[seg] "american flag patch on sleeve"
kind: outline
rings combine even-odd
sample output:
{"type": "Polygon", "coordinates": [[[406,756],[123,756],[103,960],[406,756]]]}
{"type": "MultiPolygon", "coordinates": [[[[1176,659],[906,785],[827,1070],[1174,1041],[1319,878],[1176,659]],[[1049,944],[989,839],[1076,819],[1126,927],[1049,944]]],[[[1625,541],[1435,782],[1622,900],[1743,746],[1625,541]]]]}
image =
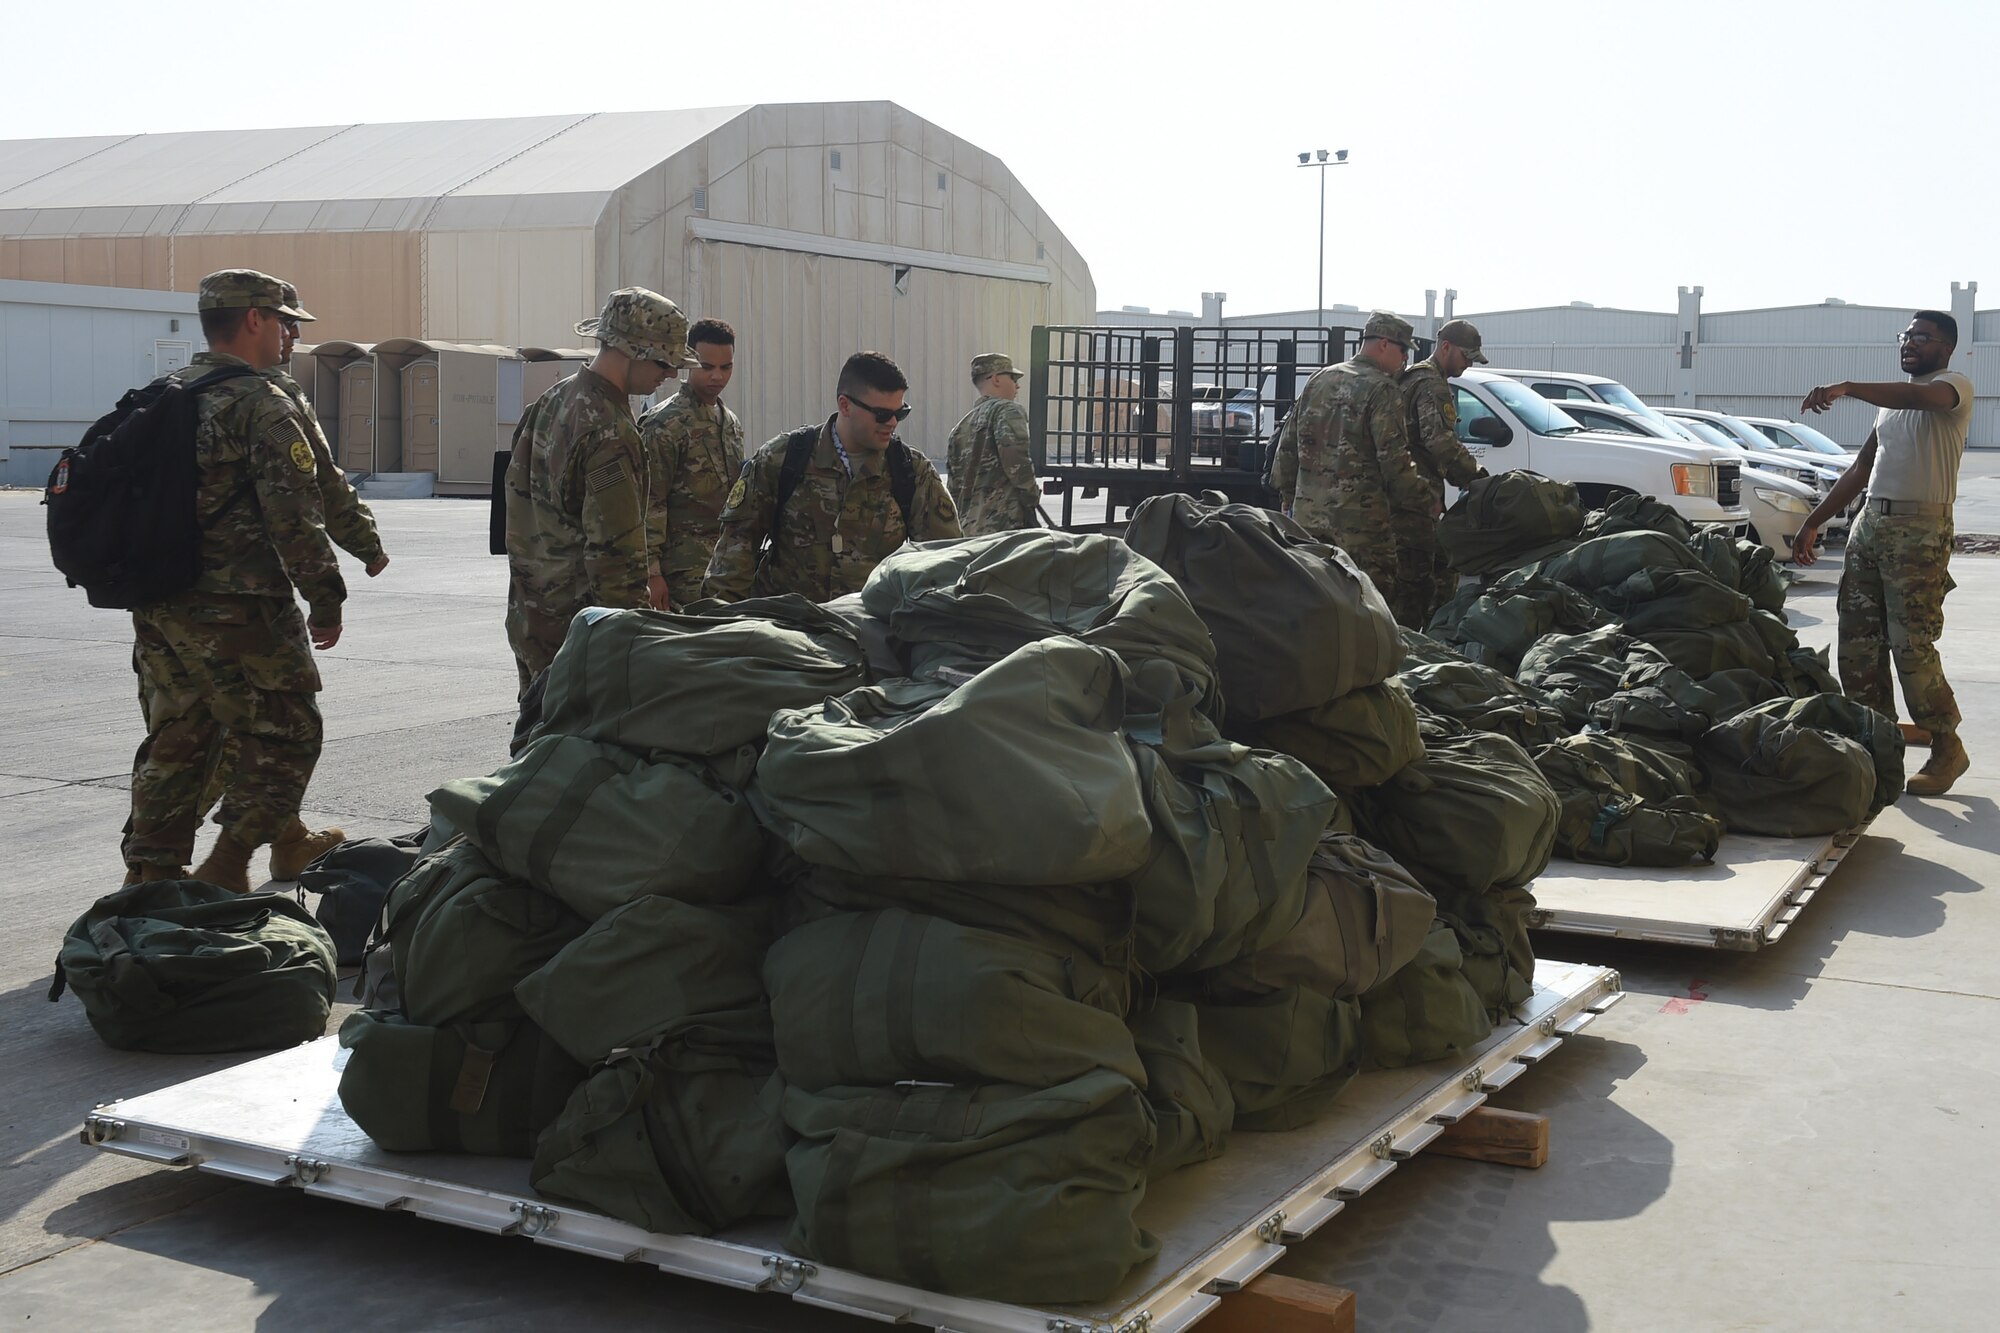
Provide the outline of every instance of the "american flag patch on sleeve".
{"type": "Polygon", "coordinates": [[[620,460],[601,465],[587,473],[587,485],[592,492],[600,492],[623,484],[626,475],[624,465],[620,460]]]}

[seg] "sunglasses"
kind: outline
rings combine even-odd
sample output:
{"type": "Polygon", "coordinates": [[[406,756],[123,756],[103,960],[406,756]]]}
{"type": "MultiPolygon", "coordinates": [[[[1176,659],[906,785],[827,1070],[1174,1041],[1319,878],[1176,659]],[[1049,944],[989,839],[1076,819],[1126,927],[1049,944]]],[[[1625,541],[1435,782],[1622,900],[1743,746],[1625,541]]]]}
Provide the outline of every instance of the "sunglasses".
{"type": "Polygon", "coordinates": [[[876,407],[846,395],[840,395],[851,406],[871,413],[878,424],[885,425],[904,420],[914,411],[913,405],[907,404],[894,408],[876,407]]]}

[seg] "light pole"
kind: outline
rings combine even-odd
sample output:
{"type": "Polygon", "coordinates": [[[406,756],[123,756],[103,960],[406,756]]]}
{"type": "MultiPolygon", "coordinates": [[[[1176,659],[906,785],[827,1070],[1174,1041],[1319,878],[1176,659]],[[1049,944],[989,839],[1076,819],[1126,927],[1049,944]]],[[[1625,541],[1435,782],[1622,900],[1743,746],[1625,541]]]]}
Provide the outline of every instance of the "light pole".
{"type": "Polygon", "coordinates": [[[1324,252],[1325,230],[1325,168],[1347,164],[1348,150],[1343,148],[1331,154],[1325,149],[1320,149],[1315,153],[1298,152],[1298,166],[1302,168],[1310,167],[1320,169],[1320,199],[1318,265],[1318,285],[1316,322],[1319,327],[1324,327],[1324,252]]]}

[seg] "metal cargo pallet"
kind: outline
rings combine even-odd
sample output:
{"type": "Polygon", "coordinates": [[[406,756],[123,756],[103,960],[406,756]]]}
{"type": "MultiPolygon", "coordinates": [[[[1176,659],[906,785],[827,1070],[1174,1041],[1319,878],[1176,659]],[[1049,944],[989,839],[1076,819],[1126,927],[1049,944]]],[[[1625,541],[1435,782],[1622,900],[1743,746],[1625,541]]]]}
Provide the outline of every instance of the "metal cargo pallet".
{"type": "Polygon", "coordinates": [[[1530,886],[1538,904],[1528,919],[1532,927],[1549,931],[1752,952],[1780,939],[1867,829],[1867,824],[1823,838],[1780,838],[1725,834],[1713,864],[1674,868],[1604,867],[1559,860],[1530,886]]]}
{"type": "Polygon", "coordinates": [[[1151,1186],[1137,1220],[1162,1240],[1161,1251],[1111,1299],[1090,1305],[1039,1308],[947,1296],[815,1263],[784,1250],[782,1221],[738,1227],[711,1238],[661,1235],[532,1192],[522,1160],[426,1154],[391,1154],[376,1148],[345,1114],[335,1092],[345,1054],[330,1037],[149,1094],[100,1106],[84,1121],[83,1142],[106,1151],[387,1211],[398,1211],[729,1286],[784,1295],[804,1304],[876,1320],[967,1333],[1173,1333],[1187,1328],[1397,1167],[1621,998],[1617,973],[1601,967],[1545,961],[1537,966],[1537,991],[1506,1025],[1464,1059],[1365,1075],[1355,1081],[1329,1115],[1307,1128],[1279,1133],[1238,1133],[1220,1158],[1172,1173],[1151,1186]]]}

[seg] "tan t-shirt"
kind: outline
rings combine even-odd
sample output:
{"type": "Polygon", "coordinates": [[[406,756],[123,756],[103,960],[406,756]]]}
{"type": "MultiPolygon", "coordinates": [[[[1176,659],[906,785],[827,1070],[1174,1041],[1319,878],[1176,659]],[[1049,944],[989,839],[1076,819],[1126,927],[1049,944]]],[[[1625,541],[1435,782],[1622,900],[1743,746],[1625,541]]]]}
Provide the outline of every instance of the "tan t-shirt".
{"type": "Polygon", "coordinates": [[[1949,382],[1958,392],[1958,404],[1951,410],[1879,409],[1876,425],[1877,453],[1868,490],[1870,498],[1950,504],[1955,503],[1958,471],[1964,454],[1974,403],[1974,386],[1969,378],[1958,371],[1947,369],[1914,378],[1911,383],[1949,382]]]}

